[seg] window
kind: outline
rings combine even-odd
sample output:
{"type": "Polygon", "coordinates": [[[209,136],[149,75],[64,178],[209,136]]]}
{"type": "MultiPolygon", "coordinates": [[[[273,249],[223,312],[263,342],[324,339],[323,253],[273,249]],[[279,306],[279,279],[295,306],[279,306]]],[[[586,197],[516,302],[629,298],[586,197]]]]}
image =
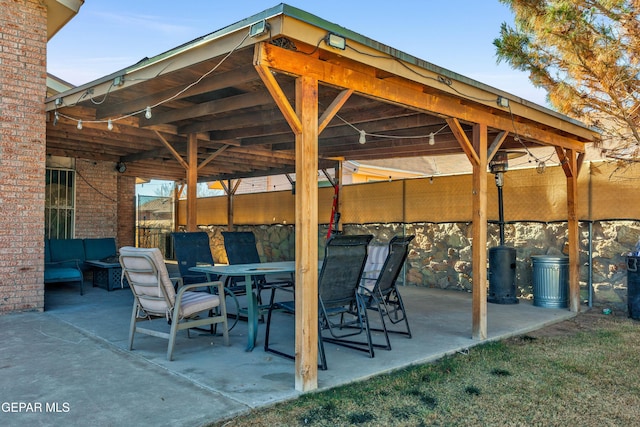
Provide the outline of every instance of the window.
{"type": "Polygon", "coordinates": [[[45,238],[69,239],[74,237],[75,211],[75,173],[73,169],[67,168],[48,168],[46,170],[45,203],[45,238]]]}

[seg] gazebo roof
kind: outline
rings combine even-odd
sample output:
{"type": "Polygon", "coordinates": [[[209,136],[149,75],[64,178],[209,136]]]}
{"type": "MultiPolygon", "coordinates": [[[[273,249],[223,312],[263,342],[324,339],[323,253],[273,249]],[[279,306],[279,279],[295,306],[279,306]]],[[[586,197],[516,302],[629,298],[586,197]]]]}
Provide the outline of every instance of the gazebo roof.
{"type": "Polygon", "coordinates": [[[503,149],[522,149],[526,146],[553,145],[583,153],[584,144],[596,140],[597,134],[582,124],[548,109],[409,55],[298,9],[282,4],[97,80],[47,98],[47,154],[126,163],[126,174],[149,178],[184,180],[189,136],[197,138],[198,181],[208,181],[295,172],[295,136],[291,126],[291,116],[285,117],[282,108],[296,109],[296,77],[308,74],[319,81],[319,168],[334,166],[336,159],[363,161],[399,157],[432,156],[466,152],[460,138],[471,139],[471,123],[485,122],[489,129],[489,139],[503,149]],[[360,143],[362,130],[367,143],[360,143]]]}

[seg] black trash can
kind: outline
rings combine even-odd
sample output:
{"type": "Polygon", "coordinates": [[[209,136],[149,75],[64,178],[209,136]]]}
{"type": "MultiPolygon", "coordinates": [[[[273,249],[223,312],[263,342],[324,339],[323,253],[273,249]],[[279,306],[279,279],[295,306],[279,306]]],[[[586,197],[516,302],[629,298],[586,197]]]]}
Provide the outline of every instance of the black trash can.
{"type": "Polygon", "coordinates": [[[489,289],[487,301],[491,303],[504,304],[515,304],[519,302],[516,296],[516,249],[508,246],[497,246],[489,249],[489,289]]]}
{"type": "Polygon", "coordinates": [[[627,256],[627,295],[628,315],[633,319],[640,320],[640,257],[636,256],[627,256]]]}
{"type": "Polygon", "coordinates": [[[565,256],[539,255],[535,255],[531,257],[533,262],[533,305],[536,306],[550,308],[568,308],[569,266],[569,258],[565,256]]]}

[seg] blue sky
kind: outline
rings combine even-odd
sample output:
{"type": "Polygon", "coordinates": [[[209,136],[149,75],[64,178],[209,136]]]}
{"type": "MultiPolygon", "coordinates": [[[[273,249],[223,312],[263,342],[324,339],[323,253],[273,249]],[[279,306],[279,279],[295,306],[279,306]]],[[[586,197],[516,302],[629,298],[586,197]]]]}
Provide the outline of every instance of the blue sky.
{"type": "MultiPolygon", "coordinates": [[[[505,63],[497,64],[493,40],[498,36],[501,23],[514,21],[508,8],[497,0],[397,0],[393,2],[372,0],[288,0],[287,4],[301,9],[411,55],[539,104],[545,105],[545,92],[532,86],[525,73],[513,70],[505,63]]],[[[277,0],[238,0],[229,2],[218,0],[86,0],[78,15],[48,42],[48,72],[73,84],[80,85],[112,73],[135,63],[145,57],[151,57],[279,4],[277,0]]]]}

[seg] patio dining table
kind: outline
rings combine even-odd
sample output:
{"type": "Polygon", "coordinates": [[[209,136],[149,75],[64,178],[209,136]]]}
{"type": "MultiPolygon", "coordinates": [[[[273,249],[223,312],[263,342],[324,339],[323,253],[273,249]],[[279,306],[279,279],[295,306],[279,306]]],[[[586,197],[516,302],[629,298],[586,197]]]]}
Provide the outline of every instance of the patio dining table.
{"type": "Polygon", "coordinates": [[[259,307],[256,293],[254,292],[253,281],[253,277],[274,274],[289,274],[295,272],[295,261],[283,261],[279,262],[273,262],[227,265],[206,265],[196,266],[189,269],[191,271],[207,274],[208,276],[217,275],[232,277],[244,277],[247,299],[247,308],[240,311],[246,312],[248,325],[248,339],[246,351],[252,351],[255,346],[256,342],[258,327],[259,307]]]}

